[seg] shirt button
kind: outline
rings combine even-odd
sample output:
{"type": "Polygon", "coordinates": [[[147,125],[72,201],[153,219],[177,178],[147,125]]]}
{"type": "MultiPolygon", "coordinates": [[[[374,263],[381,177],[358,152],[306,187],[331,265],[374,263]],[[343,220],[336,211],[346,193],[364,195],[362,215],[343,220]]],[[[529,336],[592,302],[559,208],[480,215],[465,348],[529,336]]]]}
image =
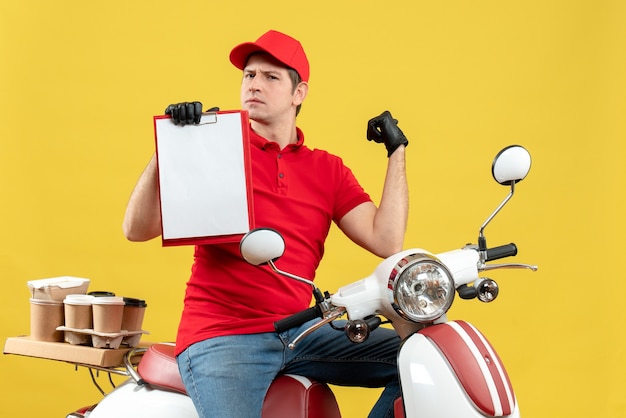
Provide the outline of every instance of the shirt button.
{"type": "Polygon", "coordinates": [[[280,179],[284,178],[284,173],[279,173],[278,177],[279,175],[279,178],[282,178],[280,179]]]}

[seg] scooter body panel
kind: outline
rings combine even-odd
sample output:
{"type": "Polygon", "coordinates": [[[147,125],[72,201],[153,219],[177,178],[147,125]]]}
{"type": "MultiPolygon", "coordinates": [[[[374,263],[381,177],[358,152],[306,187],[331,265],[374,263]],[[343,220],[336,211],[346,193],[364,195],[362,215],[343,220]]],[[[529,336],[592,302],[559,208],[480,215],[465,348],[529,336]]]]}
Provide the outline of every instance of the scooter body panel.
{"type": "Polygon", "coordinates": [[[513,391],[503,366],[492,347],[474,327],[464,321],[453,321],[442,324],[434,325],[412,335],[404,341],[399,353],[398,364],[403,393],[406,418],[425,417],[429,418],[460,417],[504,417],[519,418],[519,409],[513,391]]]}
{"type": "Polygon", "coordinates": [[[90,414],[89,418],[161,418],[199,418],[192,401],[188,396],[176,392],[160,390],[138,385],[133,380],[127,380],[104,398],[90,414]]]}

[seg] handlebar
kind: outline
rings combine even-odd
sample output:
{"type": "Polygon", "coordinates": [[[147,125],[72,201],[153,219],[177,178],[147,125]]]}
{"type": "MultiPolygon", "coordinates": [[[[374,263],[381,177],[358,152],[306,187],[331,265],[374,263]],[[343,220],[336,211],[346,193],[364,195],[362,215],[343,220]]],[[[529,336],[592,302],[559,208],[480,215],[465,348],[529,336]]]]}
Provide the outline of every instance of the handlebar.
{"type": "Polygon", "coordinates": [[[299,326],[313,319],[317,318],[321,318],[323,315],[319,305],[316,305],[304,310],[297,313],[275,322],[274,324],[275,330],[279,333],[283,332],[294,327],[299,326]]]}
{"type": "Polygon", "coordinates": [[[486,261],[491,261],[507,257],[514,256],[517,254],[517,246],[513,243],[500,246],[489,249],[486,250],[486,261]]]}

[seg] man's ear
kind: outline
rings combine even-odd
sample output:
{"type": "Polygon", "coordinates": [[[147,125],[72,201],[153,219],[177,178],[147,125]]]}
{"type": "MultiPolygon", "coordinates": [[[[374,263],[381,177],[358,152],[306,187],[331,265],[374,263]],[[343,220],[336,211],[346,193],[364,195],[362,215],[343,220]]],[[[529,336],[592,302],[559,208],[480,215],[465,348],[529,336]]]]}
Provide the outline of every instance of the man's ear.
{"type": "Polygon", "coordinates": [[[308,92],[308,83],[306,82],[300,82],[296,88],[295,88],[293,96],[294,104],[297,106],[301,104],[302,104],[306,97],[308,92]]]}

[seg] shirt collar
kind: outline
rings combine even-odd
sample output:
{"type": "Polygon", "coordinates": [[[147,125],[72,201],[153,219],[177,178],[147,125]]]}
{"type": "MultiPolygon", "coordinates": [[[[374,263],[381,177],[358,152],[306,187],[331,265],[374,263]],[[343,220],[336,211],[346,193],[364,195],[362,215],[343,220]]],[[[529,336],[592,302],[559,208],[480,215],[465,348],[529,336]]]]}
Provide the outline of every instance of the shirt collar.
{"type": "MultiPolygon", "coordinates": [[[[259,135],[250,127],[250,142],[254,145],[261,149],[265,150],[270,149],[275,149],[280,151],[276,142],[267,140],[267,139],[259,135]]],[[[303,146],[304,142],[304,135],[300,128],[296,128],[298,138],[296,143],[287,145],[281,152],[294,152],[303,146]]]]}

